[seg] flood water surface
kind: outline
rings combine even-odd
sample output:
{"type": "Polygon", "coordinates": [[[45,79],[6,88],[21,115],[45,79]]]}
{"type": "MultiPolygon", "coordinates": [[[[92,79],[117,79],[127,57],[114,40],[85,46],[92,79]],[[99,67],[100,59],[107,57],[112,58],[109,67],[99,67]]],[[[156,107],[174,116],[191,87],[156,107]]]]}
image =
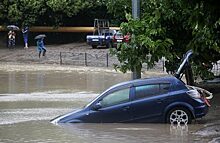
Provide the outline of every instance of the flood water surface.
{"type": "Polygon", "coordinates": [[[208,115],[204,118],[188,126],[171,126],[167,124],[63,124],[55,125],[49,122],[55,117],[80,108],[87,104],[101,92],[113,84],[130,79],[130,74],[124,74],[112,72],[85,72],[71,71],[73,72],[57,71],[52,70],[50,71],[10,71],[0,70],[0,125],[0,142],[5,143],[31,143],[35,142],[48,143],[59,143],[63,142],[68,143],[88,143],[92,142],[103,143],[128,143],[161,142],[161,143],[170,142],[176,143],[177,142],[218,142],[220,135],[219,131],[220,121],[220,104],[219,95],[215,95],[215,99],[208,115]]]}

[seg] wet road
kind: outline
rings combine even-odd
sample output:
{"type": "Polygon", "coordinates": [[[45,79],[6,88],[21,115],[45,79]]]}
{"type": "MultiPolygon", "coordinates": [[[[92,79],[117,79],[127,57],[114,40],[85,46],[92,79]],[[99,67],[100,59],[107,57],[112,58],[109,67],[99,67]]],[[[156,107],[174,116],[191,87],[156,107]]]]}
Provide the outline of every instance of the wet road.
{"type": "Polygon", "coordinates": [[[9,70],[11,71],[0,70],[0,138],[0,142],[5,143],[31,143],[35,142],[54,143],[66,142],[67,143],[88,143],[92,142],[103,143],[119,143],[123,142],[126,143],[161,142],[174,143],[179,142],[183,143],[188,142],[219,142],[220,134],[220,95],[215,95],[212,101],[212,106],[208,115],[204,118],[190,125],[180,127],[172,126],[165,124],[65,124],[55,125],[50,123],[49,120],[57,116],[79,108],[85,105],[101,92],[113,84],[130,79],[130,74],[111,73],[103,71],[95,72],[71,71],[67,72],[65,69],[61,71],[51,70],[25,71],[27,70],[9,70]]]}

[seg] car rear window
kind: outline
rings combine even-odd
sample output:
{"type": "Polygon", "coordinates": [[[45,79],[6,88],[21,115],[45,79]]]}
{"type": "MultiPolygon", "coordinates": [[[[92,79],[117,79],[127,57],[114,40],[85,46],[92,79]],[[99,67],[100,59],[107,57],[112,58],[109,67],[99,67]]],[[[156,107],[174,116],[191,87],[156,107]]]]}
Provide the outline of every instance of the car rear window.
{"type": "Polygon", "coordinates": [[[146,85],[135,87],[135,99],[139,99],[152,96],[160,94],[163,94],[168,93],[170,86],[170,84],[168,83],[163,83],[161,84],[152,84],[146,85]]]}

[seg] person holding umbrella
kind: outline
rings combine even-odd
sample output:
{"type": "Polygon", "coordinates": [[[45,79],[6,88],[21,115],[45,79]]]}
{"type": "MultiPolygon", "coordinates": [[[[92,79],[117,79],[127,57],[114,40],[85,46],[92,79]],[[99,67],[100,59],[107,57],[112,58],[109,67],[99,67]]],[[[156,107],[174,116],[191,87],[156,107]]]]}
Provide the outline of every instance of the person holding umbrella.
{"type": "Polygon", "coordinates": [[[47,35],[42,34],[37,36],[36,35],[35,40],[37,40],[37,49],[39,53],[39,59],[41,55],[41,53],[43,53],[42,56],[45,56],[46,54],[46,47],[44,45],[44,41],[43,41],[46,36],[47,35]]]}
{"type": "Polygon", "coordinates": [[[8,33],[8,47],[11,48],[15,46],[15,39],[16,33],[12,30],[11,29],[8,33]]]}
{"type": "Polygon", "coordinates": [[[15,30],[19,30],[19,28],[17,26],[13,25],[8,25],[7,28],[9,30],[8,35],[8,47],[10,48],[15,46],[15,39],[16,35],[15,30]]]}

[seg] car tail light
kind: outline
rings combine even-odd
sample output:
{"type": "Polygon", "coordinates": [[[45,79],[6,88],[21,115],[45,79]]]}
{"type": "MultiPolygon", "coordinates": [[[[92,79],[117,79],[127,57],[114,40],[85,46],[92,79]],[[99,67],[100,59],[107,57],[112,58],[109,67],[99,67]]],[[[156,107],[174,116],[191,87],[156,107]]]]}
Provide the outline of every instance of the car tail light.
{"type": "Polygon", "coordinates": [[[201,98],[201,96],[199,92],[195,89],[191,89],[185,93],[187,93],[187,94],[193,98],[197,98],[195,99],[201,98]]]}
{"type": "Polygon", "coordinates": [[[192,86],[188,86],[186,87],[190,90],[186,92],[187,94],[193,98],[198,99],[200,99],[205,102],[207,106],[211,106],[210,103],[210,101],[208,100],[212,99],[213,96],[212,93],[211,93],[208,91],[204,89],[198,87],[192,86]],[[208,94],[208,98],[207,96],[208,94]]]}
{"type": "Polygon", "coordinates": [[[210,107],[211,105],[209,100],[205,97],[203,97],[203,99],[206,104],[206,105],[210,107]]]}
{"type": "Polygon", "coordinates": [[[116,33],[113,37],[113,42],[116,42],[116,33]]]}

